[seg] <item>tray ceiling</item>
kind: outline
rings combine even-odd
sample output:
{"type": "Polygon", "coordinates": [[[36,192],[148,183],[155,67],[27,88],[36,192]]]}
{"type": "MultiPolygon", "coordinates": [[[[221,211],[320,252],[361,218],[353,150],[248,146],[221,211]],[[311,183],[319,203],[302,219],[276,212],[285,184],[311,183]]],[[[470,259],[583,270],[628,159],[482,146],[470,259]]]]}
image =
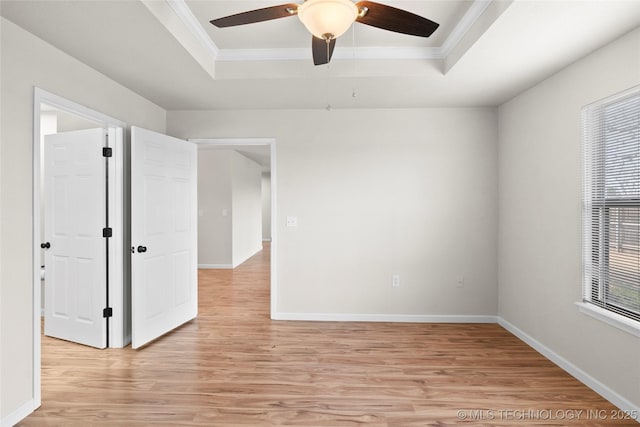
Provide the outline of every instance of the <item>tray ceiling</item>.
{"type": "Polygon", "coordinates": [[[358,24],[338,39],[331,65],[315,67],[311,61],[310,36],[296,17],[224,29],[214,28],[208,21],[217,17],[281,3],[272,1],[122,0],[73,1],[69,0],[37,1],[1,0],[0,14],[17,25],[168,110],[294,108],[384,108],[487,106],[498,105],[574,61],[640,25],[640,1],[505,1],[501,0],[387,1],[383,3],[413,12],[440,23],[438,30],[428,39],[398,34],[358,24]]]}

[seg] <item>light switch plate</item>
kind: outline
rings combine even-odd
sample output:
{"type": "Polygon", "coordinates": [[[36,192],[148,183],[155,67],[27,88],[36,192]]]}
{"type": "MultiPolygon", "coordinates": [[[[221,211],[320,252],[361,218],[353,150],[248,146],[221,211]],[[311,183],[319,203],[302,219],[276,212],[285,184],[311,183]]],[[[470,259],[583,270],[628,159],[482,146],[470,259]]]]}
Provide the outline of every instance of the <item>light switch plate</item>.
{"type": "Polygon", "coordinates": [[[297,227],[297,217],[295,216],[287,216],[286,219],[286,226],[289,227],[297,227]]]}

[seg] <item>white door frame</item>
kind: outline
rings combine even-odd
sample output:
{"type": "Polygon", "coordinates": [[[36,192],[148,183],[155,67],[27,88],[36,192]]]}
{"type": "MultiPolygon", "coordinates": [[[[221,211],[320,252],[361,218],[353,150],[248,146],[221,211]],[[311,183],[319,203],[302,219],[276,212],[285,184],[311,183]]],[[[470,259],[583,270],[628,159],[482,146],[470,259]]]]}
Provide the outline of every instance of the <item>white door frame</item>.
{"type": "Polygon", "coordinates": [[[270,274],[270,316],[273,320],[278,312],[277,307],[277,247],[278,241],[277,236],[278,232],[277,227],[277,182],[276,143],[276,138],[196,138],[187,140],[200,145],[205,145],[226,146],[231,148],[241,146],[270,146],[271,170],[270,184],[271,192],[271,243],[270,274]]]}
{"type": "MultiPolygon", "coordinates": [[[[37,409],[41,404],[41,307],[40,252],[41,202],[40,198],[41,162],[40,125],[41,103],[95,122],[97,127],[107,128],[109,135],[109,143],[114,152],[113,161],[110,167],[110,176],[114,177],[115,183],[109,185],[110,209],[110,226],[115,230],[124,230],[123,206],[124,174],[124,133],[126,123],[34,86],[33,139],[33,159],[32,170],[33,174],[32,215],[33,221],[32,225],[33,297],[33,400],[37,409]]],[[[123,328],[118,326],[122,324],[123,270],[123,233],[114,233],[110,243],[109,271],[110,281],[109,289],[111,301],[121,301],[117,306],[113,304],[113,316],[110,320],[111,324],[109,341],[112,347],[123,347],[123,328]]]]}

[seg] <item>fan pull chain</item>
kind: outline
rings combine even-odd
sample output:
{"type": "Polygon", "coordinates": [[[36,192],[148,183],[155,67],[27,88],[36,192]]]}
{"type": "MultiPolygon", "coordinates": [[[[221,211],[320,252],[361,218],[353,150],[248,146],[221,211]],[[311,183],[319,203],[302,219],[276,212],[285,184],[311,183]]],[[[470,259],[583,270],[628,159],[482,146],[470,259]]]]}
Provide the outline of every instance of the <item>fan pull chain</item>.
{"type": "Polygon", "coordinates": [[[326,97],[326,110],[329,111],[331,110],[331,106],[329,100],[330,77],[330,71],[329,64],[327,64],[327,69],[326,67],[327,72],[326,87],[325,93],[326,97]]]}
{"type": "Polygon", "coordinates": [[[353,59],[352,57],[353,63],[353,75],[354,85],[352,89],[352,98],[356,98],[357,94],[356,93],[355,85],[356,77],[356,63],[355,32],[355,25],[352,24],[352,51],[353,59]]]}
{"type": "Polygon", "coordinates": [[[327,71],[326,94],[326,98],[327,104],[326,109],[327,111],[331,111],[331,106],[329,101],[330,71],[330,63],[329,59],[330,51],[330,39],[326,37],[325,42],[326,40],[327,58],[327,71]]]}

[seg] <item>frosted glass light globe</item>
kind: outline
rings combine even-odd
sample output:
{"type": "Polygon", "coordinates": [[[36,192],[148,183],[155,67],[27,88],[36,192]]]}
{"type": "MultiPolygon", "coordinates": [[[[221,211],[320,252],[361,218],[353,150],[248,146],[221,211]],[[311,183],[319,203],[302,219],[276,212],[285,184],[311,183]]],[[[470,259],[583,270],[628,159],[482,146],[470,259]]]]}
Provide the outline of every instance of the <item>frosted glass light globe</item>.
{"type": "Polygon", "coordinates": [[[308,0],[298,7],[297,13],[299,18],[308,30],[316,37],[323,39],[334,39],[345,33],[356,18],[358,14],[358,8],[351,0],[308,0]]]}

